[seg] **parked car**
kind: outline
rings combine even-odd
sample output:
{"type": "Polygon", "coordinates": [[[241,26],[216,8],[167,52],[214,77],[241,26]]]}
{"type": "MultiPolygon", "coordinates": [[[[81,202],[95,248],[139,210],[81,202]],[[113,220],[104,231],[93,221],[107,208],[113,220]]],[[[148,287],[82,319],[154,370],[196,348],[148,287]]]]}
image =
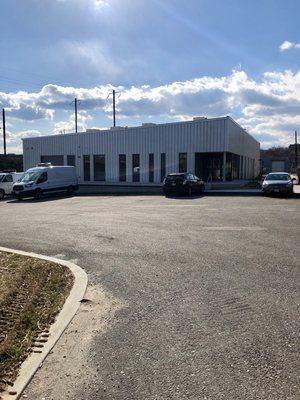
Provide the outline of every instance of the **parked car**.
{"type": "Polygon", "coordinates": [[[13,172],[8,173],[2,172],[4,173],[0,173],[0,200],[1,200],[6,196],[4,195],[9,195],[13,193],[13,185],[22,177],[23,173],[19,173],[13,172]]]}
{"type": "Polygon", "coordinates": [[[78,189],[78,183],[75,166],[53,166],[49,164],[41,164],[37,167],[31,168],[25,172],[21,180],[13,186],[13,190],[16,197],[19,200],[26,197],[33,197],[37,199],[41,197],[44,193],[65,192],[70,194],[78,189]]]}
{"type": "Polygon", "coordinates": [[[205,187],[204,183],[201,179],[194,175],[190,173],[172,173],[167,175],[163,182],[163,190],[165,195],[168,196],[172,194],[185,194],[189,196],[195,194],[199,194],[204,192],[205,187]]]}
{"type": "Polygon", "coordinates": [[[262,192],[265,194],[280,193],[289,194],[293,193],[293,181],[291,177],[288,173],[282,172],[277,172],[275,173],[269,173],[265,178],[262,184],[262,192]]]}

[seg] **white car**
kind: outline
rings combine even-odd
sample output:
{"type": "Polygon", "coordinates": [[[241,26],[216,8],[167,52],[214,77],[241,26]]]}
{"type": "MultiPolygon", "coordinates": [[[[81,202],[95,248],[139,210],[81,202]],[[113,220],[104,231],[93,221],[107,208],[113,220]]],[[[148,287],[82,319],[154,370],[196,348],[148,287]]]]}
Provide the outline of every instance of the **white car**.
{"type": "Polygon", "coordinates": [[[65,192],[70,194],[78,189],[78,183],[75,166],[53,166],[50,164],[39,164],[39,166],[30,169],[25,172],[21,180],[13,186],[13,191],[17,199],[20,200],[26,197],[33,197],[37,199],[41,197],[44,193],[65,192]]]}
{"type": "Polygon", "coordinates": [[[0,200],[3,200],[4,197],[13,193],[13,186],[23,175],[23,173],[19,173],[13,172],[8,173],[2,172],[4,173],[0,173],[0,200]]]}
{"type": "Polygon", "coordinates": [[[293,185],[294,183],[289,173],[283,172],[277,172],[275,173],[269,173],[265,178],[262,184],[262,192],[267,195],[268,194],[276,193],[291,194],[293,193],[293,185]]]}

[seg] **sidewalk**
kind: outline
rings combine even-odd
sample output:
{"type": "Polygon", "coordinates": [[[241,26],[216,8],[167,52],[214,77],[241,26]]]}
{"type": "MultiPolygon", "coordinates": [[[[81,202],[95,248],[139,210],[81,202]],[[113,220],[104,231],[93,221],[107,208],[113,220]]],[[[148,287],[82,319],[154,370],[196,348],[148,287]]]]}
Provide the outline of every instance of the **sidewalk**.
{"type": "Polygon", "coordinates": [[[245,189],[241,188],[239,189],[213,189],[207,190],[204,192],[209,193],[251,193],[249,194],[261,193],[261,190],[259,189],[245,189]]]}

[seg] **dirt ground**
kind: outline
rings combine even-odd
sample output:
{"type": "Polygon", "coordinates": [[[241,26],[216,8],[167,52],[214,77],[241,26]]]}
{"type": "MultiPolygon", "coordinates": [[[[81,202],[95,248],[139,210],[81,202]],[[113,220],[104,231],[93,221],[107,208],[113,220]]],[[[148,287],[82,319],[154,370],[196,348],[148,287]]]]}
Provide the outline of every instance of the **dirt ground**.
{"type": "Polygon", "coordinates": [[[49,334],[48,328],[61,308],[72,286],[73,278],[71,273],[66,267],[46,261],[14,254],[0,252],[0,392],[4,390],[7,385],[11,385],[18,373],[18,368],[31,351],[40,353],[44,343],[48,340],[49,334]]]}

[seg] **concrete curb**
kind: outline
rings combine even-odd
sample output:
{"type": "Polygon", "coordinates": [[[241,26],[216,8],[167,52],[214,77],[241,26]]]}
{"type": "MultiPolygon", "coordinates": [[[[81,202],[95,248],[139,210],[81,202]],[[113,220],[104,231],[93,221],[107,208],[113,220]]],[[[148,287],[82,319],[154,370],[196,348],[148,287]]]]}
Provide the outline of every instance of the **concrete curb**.
{"type": "Polygon", "coordinates": [[[45,343],[41,353],[31,353],[23,363],[20,369],[19,374],[12,388],[10,386],[7,391],[2,393],[1,394],[3,400],[15,400],[19,399],[22,393],[38,369],[71,321],[79,307],[86,290],[88,280],[87,275],[79,266],[68,261],[60,260],[55,258],[28,252],[20,251],[3,247],[0,247],[0,251],[18,254],[41,259],[64,265],[70,269],[74,276],[74,284],[67,299],[66,300],[62,309],[54,322],[49,329],[50,336],[47,342],[45,343]],[[16,395],[11,395],[7,392],[16,392],[16,395]]]}

